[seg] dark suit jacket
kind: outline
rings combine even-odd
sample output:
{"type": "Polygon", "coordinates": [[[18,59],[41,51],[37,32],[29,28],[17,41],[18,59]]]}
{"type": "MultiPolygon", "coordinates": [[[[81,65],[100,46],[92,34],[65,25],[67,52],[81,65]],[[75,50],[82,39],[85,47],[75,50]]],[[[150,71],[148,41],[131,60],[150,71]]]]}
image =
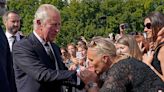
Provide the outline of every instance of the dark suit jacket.
{"type": "Polygon", "coordinates": [[[72,78],[76,76],[76,72],[74,71],[68,71],[63,63],[62,63],[60,55],[60,51],[58,47],[54,44],[53,43],[51,44],[54,52],[56,56],[57,61],[53,62],[50,59],[46,53],[45,49],[44,48],[37,38],[36,38],[34,34],[32,34],[28,37],[26,37],[14,44],[13,51],[13,56],[15,75],[17,88],[18,92],[62,92],[61,89],[61,85],[66,84],[70,84],[75,85],[76,82],[77,81],[72,78]],[[57,62],[60,70],[56,70],[55,63],[56,62],[57,62]]]}
{"type": "Polygon", "coordinates": [[[15,83],[14,79],[13,66],[12,62],[11,55],[7,39],[1,27],[0,28],[0,92],[13,92],[17,91],[15,89],[15,83]]]}

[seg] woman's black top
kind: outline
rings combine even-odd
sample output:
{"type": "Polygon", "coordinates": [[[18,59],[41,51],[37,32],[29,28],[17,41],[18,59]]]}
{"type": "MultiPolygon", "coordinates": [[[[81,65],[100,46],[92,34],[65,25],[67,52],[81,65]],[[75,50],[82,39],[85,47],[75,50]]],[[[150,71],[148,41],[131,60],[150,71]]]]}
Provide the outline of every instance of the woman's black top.
{"type": "Polygon", "coordinates": [[[158,90],[162,90],[162,92],[164,92],[164,84],[160,78],[145,64],[138,60],[133,58],[129,58],[122,60],[113,65],[112,67],[105,72],[100,76],[100,80],[104,82],[101,87],[99,92],[158,92],[158,90]]]}
{"type": "Polygon", "coordinates": [[[161,75],[162,73],[159,59],[158,58],[159,51],[162,46],[164,46],[164,42],[163,42],[159,44],[155,50],[154,57],[153,58],[152,65],[161,75]]]}

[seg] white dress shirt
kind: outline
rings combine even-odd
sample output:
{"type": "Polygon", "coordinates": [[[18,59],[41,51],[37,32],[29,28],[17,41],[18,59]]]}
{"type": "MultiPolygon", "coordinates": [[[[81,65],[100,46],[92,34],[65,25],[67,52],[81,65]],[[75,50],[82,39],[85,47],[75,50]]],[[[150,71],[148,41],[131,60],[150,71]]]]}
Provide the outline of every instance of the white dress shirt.
{"type": "Polygon", "coordinates": [[[15,41],[19,41],[20,39],[20,34],[18,32],[14,35],[13,35],[7,31],[6,30],[5,34],[7,38],[9,44],[10,50],[11,52],[12,50],[13,43],[14,39],[13,36],[17,37],[16,38],[15,41]]]}
{"type": "MultiPolygon", "coordinates": [[[[46,43],[34,30],[33,32],[34,34],[39,41],[40,41],[47,53],[48,55],[49,53],[48,54],[48,49],[45,45],[46,43]]],[[[47,42],[49,46],[49,47],[51,50],[55,60],[57,60],[54,52],[50,43],[51,42],[47,42]]],[[[55,62],[56,66],[56,69],[59,70],[59,68],[57,62],[55,62]]]]}

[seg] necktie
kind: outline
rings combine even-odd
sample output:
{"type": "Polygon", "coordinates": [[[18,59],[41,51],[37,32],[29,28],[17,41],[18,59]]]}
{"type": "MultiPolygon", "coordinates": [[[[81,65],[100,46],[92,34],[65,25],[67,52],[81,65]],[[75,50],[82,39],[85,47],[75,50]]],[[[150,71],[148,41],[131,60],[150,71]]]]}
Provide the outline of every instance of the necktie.
{"type": "Polygon", "coordinates": [[[13,46],[16,41],[16,36],[12,36],[13,41],[12,42],[12,48],[13,50],[13,46]]]}
{"type": "Polygon", "coordinates": [[[46,50],[47,53],[50,58],[53,62],[55,62],[56,69],[58,70],[59,69],[58,66],[55,56],[52,51],[48,43],[47,43],[43,46],[45,46],[46,50]]]}
{"type": "Polygon", "coordinates": [[[13,40],[12,44],[14,44],[16,41],[16,36],[12,36],[13,40]]]}
{"type": "Polygon", "coordinates": [[[52,61],[55,61],[53,54],[49,45],[47,43],[45,44],[46,50],[48,55],[52,61]]]}

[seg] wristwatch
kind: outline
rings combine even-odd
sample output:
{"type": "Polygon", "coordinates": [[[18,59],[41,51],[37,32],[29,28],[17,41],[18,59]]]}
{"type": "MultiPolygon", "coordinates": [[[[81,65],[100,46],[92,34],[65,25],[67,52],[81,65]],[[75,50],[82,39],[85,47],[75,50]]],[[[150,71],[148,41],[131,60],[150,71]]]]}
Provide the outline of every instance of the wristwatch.
{"type": "Polygon", "coordinates": [[[89,82],[87,85],[87,89],[91,88],[98,87],[98,84],[94,82],[89,82]]]}

